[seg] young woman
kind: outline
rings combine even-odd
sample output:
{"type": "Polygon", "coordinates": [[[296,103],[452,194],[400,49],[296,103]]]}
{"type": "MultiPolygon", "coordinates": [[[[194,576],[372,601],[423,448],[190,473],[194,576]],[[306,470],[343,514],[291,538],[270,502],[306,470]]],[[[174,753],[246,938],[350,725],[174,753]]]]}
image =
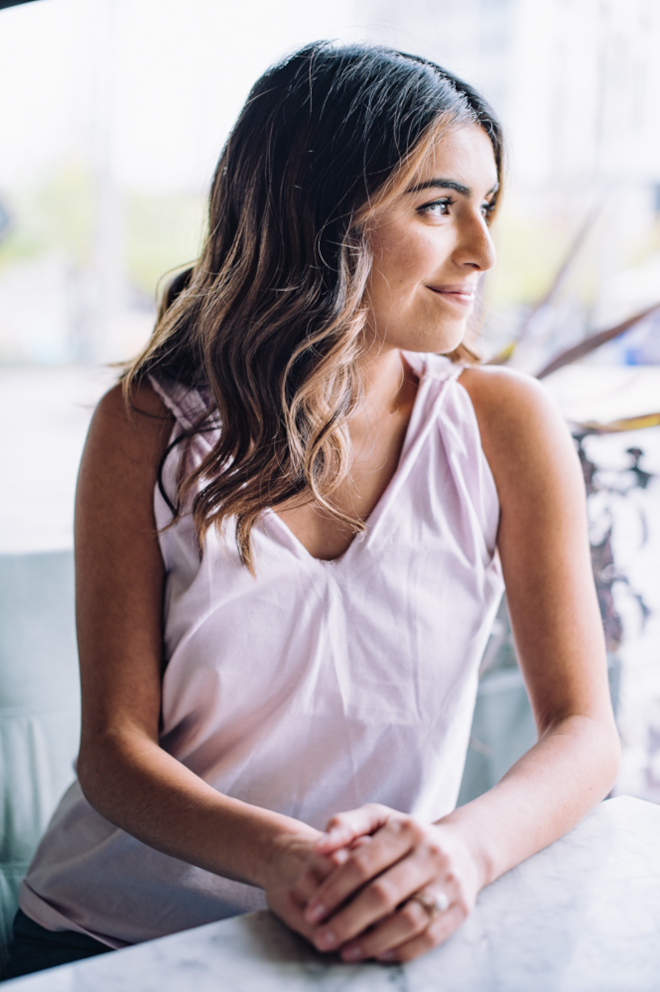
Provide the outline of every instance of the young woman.
{"type": "Polygon", "coordinates": [[[84,708],[78,780],[63,799],[22,886],[17,948],[57,944],[56,961],[133,943],[266,905],[322,951],[338,951],[343,958],[407,961],[446,939],[469,914],[481,888],[567,831],[611,789],[619,748],[608,696],[603,639],[591,574],[580,469],[562,420],[537,384],[520,375],[475,365],[465,340],[481,276],[495,263],[489,227],[501,185],[502,135],[491,110],[471,88],[429,61],[384,49],[315,44],[273,68],[256,84],[222,155],[212,187],[208,238],[199,261],[171,285],[149,345],[94,415],[80,471],[76,519],[77,608],[84,708]],[[538,725],[539,741],[488,794],[456,810],[480,662],[504,578],[521,665],[538,725]]]}

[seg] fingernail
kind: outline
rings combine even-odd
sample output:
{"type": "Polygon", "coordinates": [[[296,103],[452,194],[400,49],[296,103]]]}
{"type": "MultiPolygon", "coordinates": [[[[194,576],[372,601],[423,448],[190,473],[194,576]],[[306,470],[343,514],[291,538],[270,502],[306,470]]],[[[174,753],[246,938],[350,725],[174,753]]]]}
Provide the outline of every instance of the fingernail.
{"type": "Polygon", "coordinates": [[[321,903],[311,903],[307,908],[305,914],[308,920],[313,923],[317,922],[325,915],[326,911],[325,906],[321,903]]]}
{"type": "Polygon", "coordinates": [[[364,956],[362,947],[359,945],[353,945],[342,949],[341,955],[344,961],[355,961],[360,960],[364,956]]]}
{"type": "Polygon", "coordinates": [[[337,945],[337,939],[335,935],[331,930],[324,928],[318,932],[316,940],[317,945],[323,950],[327,950],[331,949],[337,945]]]}

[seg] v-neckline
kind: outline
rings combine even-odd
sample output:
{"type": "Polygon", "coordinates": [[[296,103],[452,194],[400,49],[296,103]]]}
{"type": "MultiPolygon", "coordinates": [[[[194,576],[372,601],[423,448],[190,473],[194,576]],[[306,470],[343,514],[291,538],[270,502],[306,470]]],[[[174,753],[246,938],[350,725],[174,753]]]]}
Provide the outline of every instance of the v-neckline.
{"type": "Polygon", "coordinates": [[[364,522],[364,530],[357,532],[344,552],[335,558],[325,559],[314,556],[273,508],[267,508],[264,512],[265,519],[273,521],[275,526],[286,539],[290,549],[300,558],[323,567],[336,567],[343,564],[350,555],[356,545],[363,546],[367,543],[392,500],[392,492],[397,488],[401,477],[406,474],[414,440],[417,434],[417,423],[422,405],[422,396],[426,393],[429,381],[427,360],[416,354],[412,361],[407,352],[404,357],[419,380],[417,389],[397,465],[390,479],[371,512],[364,522]]]}

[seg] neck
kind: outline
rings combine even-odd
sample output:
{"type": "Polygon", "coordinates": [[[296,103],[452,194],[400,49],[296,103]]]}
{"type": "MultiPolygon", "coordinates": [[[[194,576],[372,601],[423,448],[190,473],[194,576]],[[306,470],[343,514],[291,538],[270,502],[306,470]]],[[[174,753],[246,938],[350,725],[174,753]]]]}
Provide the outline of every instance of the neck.
{"type": "Polygon", "coordinates": [[[357,366],[362,384],[363,398],[351,421],[351,434],[355,437],[360,434],[371,431],[376,424],[382,424],[384,418],[397,414],[402,415],[406,420],[414,400],[417,387],[417,379],[398,348],[390,348],[376,353],[369,349],[358,361],[357,366]]]}

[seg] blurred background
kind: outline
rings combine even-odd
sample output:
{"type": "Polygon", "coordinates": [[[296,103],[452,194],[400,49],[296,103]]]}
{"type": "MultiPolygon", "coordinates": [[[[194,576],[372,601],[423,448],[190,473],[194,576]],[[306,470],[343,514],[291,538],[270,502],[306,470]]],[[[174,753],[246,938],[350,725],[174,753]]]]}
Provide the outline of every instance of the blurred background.
{"type": "Polygon", "coordinates": [[[244,0],[93,0],[34,0],[0,10],[0,553],[70,547],[75,474],[93,404],[118,374],[111,364],[132,357],[152,331],[157,284],[167,271],[196,258],[204,234],[206,193],[218,154],[252,83],[271,62],[316,38],[378,42],[432,58],[480,88],[505,123],[510,148],[503,208],[494,228],[500,263],[486,284],[482,355],[544,377],[578,440],[588,484],[594,564],[616,677],[617,716],[625,748],[618,790],[660,801],[660,417],[660,6],[656,0],[329,0],[244,0]]]}

